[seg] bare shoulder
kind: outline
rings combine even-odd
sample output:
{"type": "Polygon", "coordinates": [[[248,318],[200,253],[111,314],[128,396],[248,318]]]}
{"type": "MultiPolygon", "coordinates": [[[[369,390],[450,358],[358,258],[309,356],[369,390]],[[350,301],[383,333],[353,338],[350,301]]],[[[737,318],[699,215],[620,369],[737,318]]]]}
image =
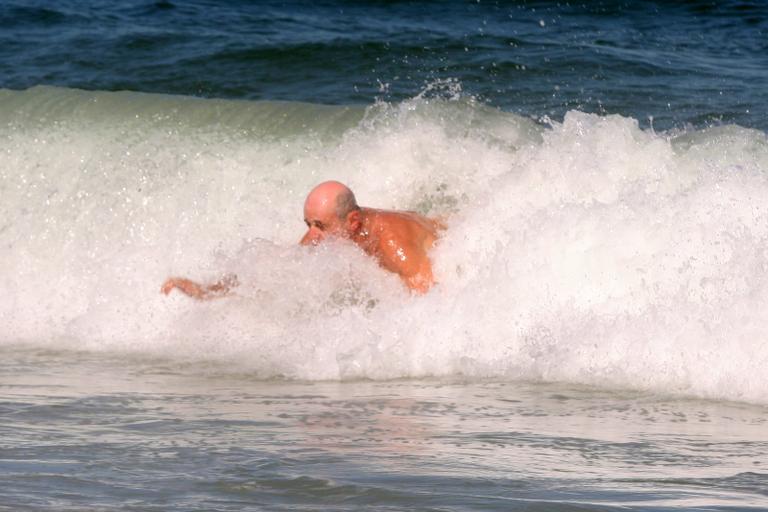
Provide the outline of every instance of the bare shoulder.
{"type": "Polygon", "coordinates": [[[399,232],[411,236],[426,236],[437,237],[439,230],[444,229],[443,225],[440,221],[429,218],[412,211],[374,210],[372,212],[373,228],[385,232],[399,232]]]}

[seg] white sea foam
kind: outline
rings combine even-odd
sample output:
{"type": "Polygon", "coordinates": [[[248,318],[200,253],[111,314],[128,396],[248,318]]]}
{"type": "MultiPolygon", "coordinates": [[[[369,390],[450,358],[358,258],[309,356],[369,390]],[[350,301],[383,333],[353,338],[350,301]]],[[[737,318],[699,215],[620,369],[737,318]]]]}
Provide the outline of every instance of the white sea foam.
{"type": "Polygon", "coordinates": [[[17,343],[231,362],[238,369],[265,378],[279,376],[304,379],[394,378],[460,374],[472,378],[556,380],[767,403],[768,391],[763,372],[768,362],[768,179],[768,141],[762,132],[729,126],[669,135],[640,129],[632,118],[571,113],[550,128],[470,102],[420,98],[394,105],[382,104],[362,110],[291,104],[232,102],[38,88],[23,92],[0,91],[0,168],[1,344],[17,343]],[[332,178],[348,183],[367,206],[411,209],[446,217],[449,228],[432,254],[439,283],[426,297],[411,296],[400,283],[353,247],[339,243],[312,249],[295,246],[303,231],[301,209],[304,195],[315,183],[332,178]],[[201,304],[179,295],[161,296],[158,287],[169,274],[211,280],[226,272],[237,273],[242,283],[234,297],[201,304]]]}

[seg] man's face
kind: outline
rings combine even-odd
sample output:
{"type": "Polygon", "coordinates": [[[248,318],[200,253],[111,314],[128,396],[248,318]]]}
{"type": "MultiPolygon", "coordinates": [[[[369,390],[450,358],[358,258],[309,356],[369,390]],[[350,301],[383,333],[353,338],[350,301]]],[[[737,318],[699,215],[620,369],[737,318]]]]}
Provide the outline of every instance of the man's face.
{"type": "Polygon", "coordinates": [[[304,211],[304,219],[309,229],[300,242],[303,245],[316,245],[327,237],[346,237],[345,223],[340,219],[336,215],[332,208],[323,208],[321,204],[321,208],[313,208],[312,205],[306,205],[304,211]]]}

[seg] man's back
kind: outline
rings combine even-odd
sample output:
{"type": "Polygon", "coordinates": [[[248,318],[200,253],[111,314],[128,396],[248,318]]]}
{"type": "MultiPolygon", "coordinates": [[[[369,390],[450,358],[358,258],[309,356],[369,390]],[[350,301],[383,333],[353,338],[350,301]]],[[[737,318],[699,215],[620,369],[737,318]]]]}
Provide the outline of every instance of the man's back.
{"type": "Polygon", "coordinates": [[[361,227],[352,238],[365,252],[375,257],[382,267],[400,275],[409,287],[421,292],[426,292],[434,281],[428,253],[438,237],[438,230],[442,228],[439,222],[425,217],[413,212],[404,212],[361,208],[361,227]]]}
{"type": "MultiPolygon", "coordinates": [[[[431,263],[428,254],[438,237],[438,231],[444,229],[442,223],[422,216],[414,212],[381,210],[359,207],[353,194],[349,188],[337,181],[328,181],[316,186],[308,195],[304,205],[304,220],[308,229],[300,241],[301,245],[315,245],[331,236],[351,240],[376,259],[383,268],[398,274],[409,288],[424,294],[434,282],[431,263]]],[[[226,276],[214,284],[200,284],[185,278],[177,277],[168,278],[161,287],[161,292],[168,295],[174,288],[192,297],[203,300],[226,296],[230,291],[239,284],[236,276],[226,276]]]]}

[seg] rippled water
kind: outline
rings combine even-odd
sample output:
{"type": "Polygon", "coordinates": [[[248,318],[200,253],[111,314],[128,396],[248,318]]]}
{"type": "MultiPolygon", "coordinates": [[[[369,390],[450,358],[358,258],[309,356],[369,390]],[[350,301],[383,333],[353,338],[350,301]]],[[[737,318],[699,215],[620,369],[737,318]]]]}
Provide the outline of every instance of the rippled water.
{"type": "Polygon", "coordinates": [[[0,87],[23,88],[43,84],[99,90],[131,90],[216,97],[300,101],[341,104],[370,104],[377,96],[394,102],[415,96],[430,84],[432,88],[458,87],[490,104],[538,118],[546,115],[559,118],[568,110],[625,114],[660,128],[725,122],[766,129],[768,117],[768,7],[764,2],[731,1],[633,2],[610,0],[597,2],[499,1],[461,2],[303,1],[233,2],[132,0],[121,2],[70,0],[53,3],[37,0],[1,0],[0,5],[0,87]]]}
{"type": "Polygon", "coordinates": [[[359,510],[365,508],[375,510],[764,510],[768,499],[768,411],[762,406],[681,399],[630,392],[598,390],[567,385],[443,380],[336,383],[259,381],[215,365],[179,365],[169,361],[95,357],[91,355],[4,349],[2,355],[0,470],[0,510],[359,510]]]}

